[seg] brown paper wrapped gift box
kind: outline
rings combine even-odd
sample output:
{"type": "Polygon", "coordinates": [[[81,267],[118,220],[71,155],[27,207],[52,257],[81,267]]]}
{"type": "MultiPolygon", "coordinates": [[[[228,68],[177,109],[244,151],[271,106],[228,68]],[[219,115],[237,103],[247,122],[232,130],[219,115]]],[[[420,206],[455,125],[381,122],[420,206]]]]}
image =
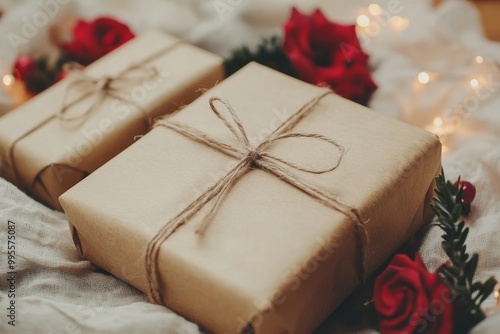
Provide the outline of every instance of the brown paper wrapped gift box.
{"type": "Polygon", "coordinates": [[[96,78],[96,82],[74,83],[82,76],[69,77],[0,119],[0,154],[2,169],[1,175],[25,190],[31,195],[51,207],[61,209],[57,197],[134,142],[134,136],[145,134],[149,127],[146,121],[178,109],[181,104],[188,104],[201,94],[197,89],[211,87],[224,76],[221,58],[159,32],[153,31],[136,38],[88,67],[84,73],[89,79],[96,78]],[[111,83],[118,92],[111,92],[125,98],[122,100],[103,94],[98,78],[117,78],[122,75],[126,77],[111,83]],[[66,117],[77,117],[74,121],[61,120],[55,116],[64,106],[70,106],[64,110],[66,117]],[[136,70],[126,73],[134,66],[139,66],[136,70]],[[89,112],[81,117],[77,116],[89,112]]]}
{"type": "MultiPolygon", "coordinates": [[[[165,305],[215,333],[239,333],[250,326],[258,333],[309,333],[354,290],[361,280],[356,269],[360,261],[359,242],[351,221],[344,214],[323,205],[274,175],[260,169],[251,169],[235,182],[203,234],[195,233],[206,212],[205,208],[163,242],[159,255],[162,295],[165,305]]],[[[237,160],[163,126],[159,126],[62,196],[60,200],[72,225],[74,241],[83,256],[144,292],[150,291],[144,261],[148,243],[166,223],[226,174],[237,160]]],[[[428,217],[428,204],[433,192],[433,180],[440,168],[441,146],[436,136],[379,114],[330,93],[320,100],[292,131],[325,135],[347,149],[343,159],[335,171],[319,175],[293,171],[301,180],[331,193],[342,203],[360,210],[369,239],[366,249],[367,273],[372,272],[421,226],[428,217]]],[[[181,111],[169,117],[167,121],[185,124],[236,146],[234,137],[209,108],[209,98],[214,95],[228,100],[239,117],[252,144],[258,144],[288,117],[322,94],[325,90],[288,77],[256,64],[250,64],[181,111]]],[[[324,166],[333,156],[323,142],[287,138],[272,145],[270,153],[303,166],[324,166]]]]}

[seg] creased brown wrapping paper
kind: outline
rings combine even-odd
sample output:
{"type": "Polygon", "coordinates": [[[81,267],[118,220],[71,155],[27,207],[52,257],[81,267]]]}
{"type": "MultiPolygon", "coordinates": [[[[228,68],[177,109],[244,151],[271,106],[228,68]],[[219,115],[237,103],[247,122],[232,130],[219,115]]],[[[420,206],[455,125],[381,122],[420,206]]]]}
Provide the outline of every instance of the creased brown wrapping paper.
{"type": "MultiPolygon", "coordinates": [[[[181,105],[189,103],[201,94],[198,88],[210,88],[224,77],[221,58],[157,31],[153,31],[136,38],[88,67],[85,73],[92,77],[101,78],[107,76],[115,77],[134,64],[142,64],[144,68],[144,80],[140,80],[141,72],[134,72],[139,81],[124,88],[121,94],[129,97],[131,101],[141,106],[141,110],[131,104],[109,97],[101,98],[98,106],[79,121],[65,121],[55,118],[18,142],[16,140],[56,113],[62,108],[64,99],[72,101],[85,92],[83,88],[75,87],[67,90],[72,78],[64,80],[19,108],[0,118],[0,154],[2,169],[1,175],[27,191],[31,195],[51,207],[61,209],[57,198],[64,192],[131,144],[135,136],[144,134],[148,129],[147,117],[154,118],[178,109],[181,105]],[[9,148],[14,145],[15,163],[19,171],[20,183],[15,176],[10,159],[9,148]],[[158,73],[154,78],[147,79],[146,73],[154,68],[158,73]]],[[[66,111],[68,115],[76,115],[88,110],[94,100],[90,97],[72,106],[66,111]]]]}
{"type": "MultiPolygon", "coordinates": [[[[253,326],[256,333],[311,333],[333,309],[339,305],[359,283],[355,268],[359,257],[352,225],[344,215],[323,206],[276,177],[260,170],[251,170],[238,181],[228,194],[203,236],[195,233],[204,211],[182,227],[163,244],[160,255],[160,267],[163,283],[163,296],[167,306],[215,333],[241,333],[246,326],[253,326]]],[[[148,291],[144,259],[147,244],[164,224],[221,177],[235,163],[234,159],[165,128],[158,127],[62,196],[60,200],[72,225],[74,240],[83,256],[143,291],[148,291]]],[[[294,132],[323,134],[343,145],[348,150],[337,170],[323,175],[309,175],[298,172],[298,176],[310,183],[335,194],[342,203],[360,209],[370,238],[368,246],[368,271],[372,272],[421,226],[428,215],[428,203],[432,195],[433,179],[440,167],[441,145],[435,135],[386,117],[332,94],[321,100],[310,114],[295,127],[294,132]]],[[[228,142],[236,140],[209,109],[208,99],[212,96],[223,97],[231,103],[254,144],[263,139],[293,113],[324,91],[256,64],[250,64],[181,111],[170,117],[174,121],[189,125],[228,142]]],[[[275,154],[309,166],[322,166],[332,158],[315,142],[291,140],[278,142],[270,151],[275,154]]]]}

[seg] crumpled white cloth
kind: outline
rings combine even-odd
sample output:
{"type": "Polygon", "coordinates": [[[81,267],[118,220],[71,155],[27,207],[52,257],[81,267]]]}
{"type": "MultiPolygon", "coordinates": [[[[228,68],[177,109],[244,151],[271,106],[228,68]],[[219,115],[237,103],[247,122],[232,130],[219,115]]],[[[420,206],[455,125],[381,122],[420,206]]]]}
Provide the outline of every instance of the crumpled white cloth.
{"type": "Polygon", "coordinates": [[[142,333],[172,333],[185,334],[198,333],[198,327],[164,307],[148,303],[142,293],[110,275],[99,271],[87,261],[82,260],[76,251],[70,235],[67,222],[63,214],[49,209],[29,198],[6,180],[0,179],[0,278],[0,300],[1,310],[0,333],[142,333]],[[16,317],[15,327],[9,325],[6,310],[11,299],[8,295],[10,286],[7,281],[7,272],[12,271],[7,268],[7,235],[9,219],[15,223],[15,246],[16,250],[15,269],[16,273],[15,292],[16,317]]]}
{"type": "MultiPolygon", "coordinates": [[[[379,32],[363,40],[363,45],[370,55],[375,78],[379,88],[369,105],[377,111],[427,129],[438,116],[450,121],[461,110],[467,110],[461,124],[443,124],[451,132],[441,137],[445,145],[443,163],[448,179],[456,179],[459,175],[475,184],[478,190],[472,215],[466,219],[470,230],[467,246],[469,250],[480,254],[478,277],[483,280],[492,275],[500,276],[500,204],[500,89],[498,71],[495,62],[500,61],[500,45],[485,39],[482,35],[478,13],[472,5],[462,0],[449,0],[437,10],[431,8],[429,1],[400,0],[401,11],[388,15],[389,19],[396,15],[408,19],[408,28],[396,33],[387,19],[377,21],[379,32]],[[472,78],[481,78],[480,83],[488,82],[488,97],[475,99],[469,83],[472,78]],[[417,84],[416,77],[422,70],[432,75],[428,85],[417,84]],[[485,59],[482,65],[474,64],[474,58],[479,55],[485,59]]],[[[4,267],[7,219],[15,221],[18,240],[18,327],[7,327],[2,318],[0,333],[199,333],[199,328],[162,307],[148,304],[142,294],[114,277],[95,270],[89,263],[80,259],[74,249],[64,216],[35,203],[5,181],[0,179],[0,264],[4,267]]],[[[52,37],[50,26],[63,26],[75,16],[90,18],[107,13],[129,23],[138,34],[154,27],[162,29],[225,57],[233,48],[243,44],[254,45],[264,36],[279,33],[293,2],[307,12],[320,5],[328,16],[339,22],[352,22],[369,1],[316,0],[312,1],[277,0],[272,2],[261,0],[143,0],[76,0],[60,6],[47,25],[38,28],[37,35],[21,45],[11,45],[8,33],[21,33],[25,19],[31,20],[40,9],[39,4],[51,1],[0,0],[0,6],[7,8],[6,14],[0,21],[0,73],[8,72],[17,54],[46,54],[54,51],[48,42],[52,37]]],[[[434,227],[427,236],[420,250],[428,269],[435,270],[445,259],[440,244],[440,230],[434,227]]],[[[490,316],[471,332],[475,334],[497,333],[500,326],[500,312],[496,312],[494,295],[483,304],[490,316]]],[[[376,333],[369,329],[358,331],[333,324],[323,326],[317,333],[376,333]]],[[[6,270],[1,266],[0,300],[1,310],[6,304],[4,274],[6,270]]],[[[9,109],[7,96],[0,92],[0,114],[9,109]]],[[[390,8],[386,1],[377,1],[385,12],[390,8]]]]}

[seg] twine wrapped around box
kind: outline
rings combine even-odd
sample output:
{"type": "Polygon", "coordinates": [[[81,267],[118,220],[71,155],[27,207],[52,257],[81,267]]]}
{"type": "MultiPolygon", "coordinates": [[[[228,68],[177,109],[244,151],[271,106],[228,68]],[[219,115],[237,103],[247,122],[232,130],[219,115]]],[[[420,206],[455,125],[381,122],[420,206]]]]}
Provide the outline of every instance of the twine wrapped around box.
{"type": "Polygon", "coordinates": [[[301,108],[256,147],[252,147],[244,127],[241,121],[229,103],[221,98],[213,97],[209,100],[210,108],[232,133],[237,140],[238,146],[223,142],[185,124],[180,124],[166,120],[158,122],[155,126],[163,126],[185,136],[238,159],[239,161],[227,174],[178,214],[164,225],[148,245],[145,263],[149,285],[149,296],[155,303],[163,303],[161,292],[160,274],[158,270],[158,260],[160,247],[177,229],[186,223],[206,205],[212,205],[209,211],[204,218],[198,231],[202,232],[206,226],[213,218],[223,199],[240,177],[252,169],[260,169],[274,175],[292,186],[305,193],[323,205],[345,214],[352,221],[358,241],[359,260],[358,265],[358,274],[362,282],[366,277],[366,247],[368,239],[363,220],[359,211],[340,202],[336,199],[334,194],[322,190],[301,180],[293,171],[297,171],[313,174],[322,174],[334,171],[341,163],[345,150],[342,146],[333,140],[320,134],[300,133],[289,132],[312,110],[321,99],[332,92],[328,91],[315,98],[301,108]],[[332,166],[322,169],[305,168],[269,153],[266,149],[279,141],[294,138],[323,141],[331,145],[340,152],[339,158],[332,166]],[[232,118],[227,117],[216,108],[215,102],[220,102],[232,118]]]}
{"type": "Polygon", "coordinates": [[[371,273],[428,220],[435,176],[440,170],[441,147],[437,137],[425,131],[383,116],[336,95],[323,88],[312,86],[257,64],[249,64],[183,109],[159,121],[150,132],[87,178],[61,196],[60,200],[69,220],[76,246],[83,257],[142,291],[188,319],[215,333],[241,333],[251,329],[257,334],[292,333],[309,334],[359,285],[361,277],[371,273]]]}
{"type": "MultiPolygon", "coordinates": [[[[134,107],[143,114],[145,125],[148,129],[151,125],[151,119],[143,107],[129,98],[121,94],[132,88],[143,81],[157,76],[159,72],[155,68],[149,69],[140,64],[133,64],[117,75],[113,76],[108,76],[94,77],[89,75],[82,70],[82,66],[76,63],[68,63],[65,69],[70,74],[64,79],[68,81],[62,101],[62,106],[57,112],[22,134],[12,143],[9,149],[9,156],[10,164],[15,176],[15,183],[20,185],[29,194],[34,185],[37,180],[36,176],[31,185],[24,185],[20,176],[18,167],[15,157],[15,149],[17,144],[22,140],[55,119],[66,122],[76,121],[89,116],[94,109],[100,105],[103,99],[112,98],[134,107]],[[93,102],[79,114],[75,115],[69,114],[70,108],[88,99],[93,99],[93,102]],[[79,96],[72,101],[68,102],[67,98],[72,89],[79,90],[79,96]],[[130,74],[139,71],[139,76],[129,76],[130,74]]],[[[181,43],[178,41],[143,60],[144,64],[167,52],[181,43]]],[[[77,170],[84,175],[89,175],[85,171],[69,165],[58,163],[60,167],[77,170]]],[[[55,163],[50,163],[39,172],[40,174],[47,168],[55,163]]]]}
{"type": "Polygon", "coordinates": [[[139,36],[91,64],[83,71],[74,67],[69,76],[4,116],[0,120],[0,157],[3,167],[1,176],[17,185],[34,198],[53,208],[61,210],[58,197],[124,149],[133,143],[136,136],[143,135],[150,130],[151,120],[177,110],[180,105],[186,105],[200,95],[198,89],[212,86],[224,77],[222,58],[158,31],[150,31],[139,36]]]}

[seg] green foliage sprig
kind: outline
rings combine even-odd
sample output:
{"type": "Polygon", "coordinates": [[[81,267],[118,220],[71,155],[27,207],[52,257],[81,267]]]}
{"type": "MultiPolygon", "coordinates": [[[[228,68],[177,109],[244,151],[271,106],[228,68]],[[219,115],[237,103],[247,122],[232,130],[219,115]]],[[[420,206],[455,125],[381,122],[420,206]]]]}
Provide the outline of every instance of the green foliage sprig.
{"type": "Polygon", "coordinates": [[[296,72],[285,53],[283,52],[281,38],[277,36],[274,36],[269,38],[263,39],[261,43],[253,50],[246,46],[236,49],[225,61],[225,65],[226,75],[228,76],[234,73],[249,63],[254,61],[296,78],[296,72]]]}
{"type": "Polygon", "coordinates": [[[465,213],[461,201],[463,197],[463,189],[459,187],[459,180],[455,183],[446,180],[443,169],[441,173],[436,179],[436,196],[432,201],[431,205],[439,220],[437,224],[444,232],[442,239],[442,247],[450,260],[439,268],[440,273],[454,293],[455,314],[457,322],[455,326],[460,332],[466,332],[484,319],[485,315],[480,306],[485,299],[492,293],[497,282],[493,276],[484,282],[474,281],[475,274],[479,258],[478,254],[469,254],[465,243],[470,229],[466,227],[462,217],[465,213]]]}

